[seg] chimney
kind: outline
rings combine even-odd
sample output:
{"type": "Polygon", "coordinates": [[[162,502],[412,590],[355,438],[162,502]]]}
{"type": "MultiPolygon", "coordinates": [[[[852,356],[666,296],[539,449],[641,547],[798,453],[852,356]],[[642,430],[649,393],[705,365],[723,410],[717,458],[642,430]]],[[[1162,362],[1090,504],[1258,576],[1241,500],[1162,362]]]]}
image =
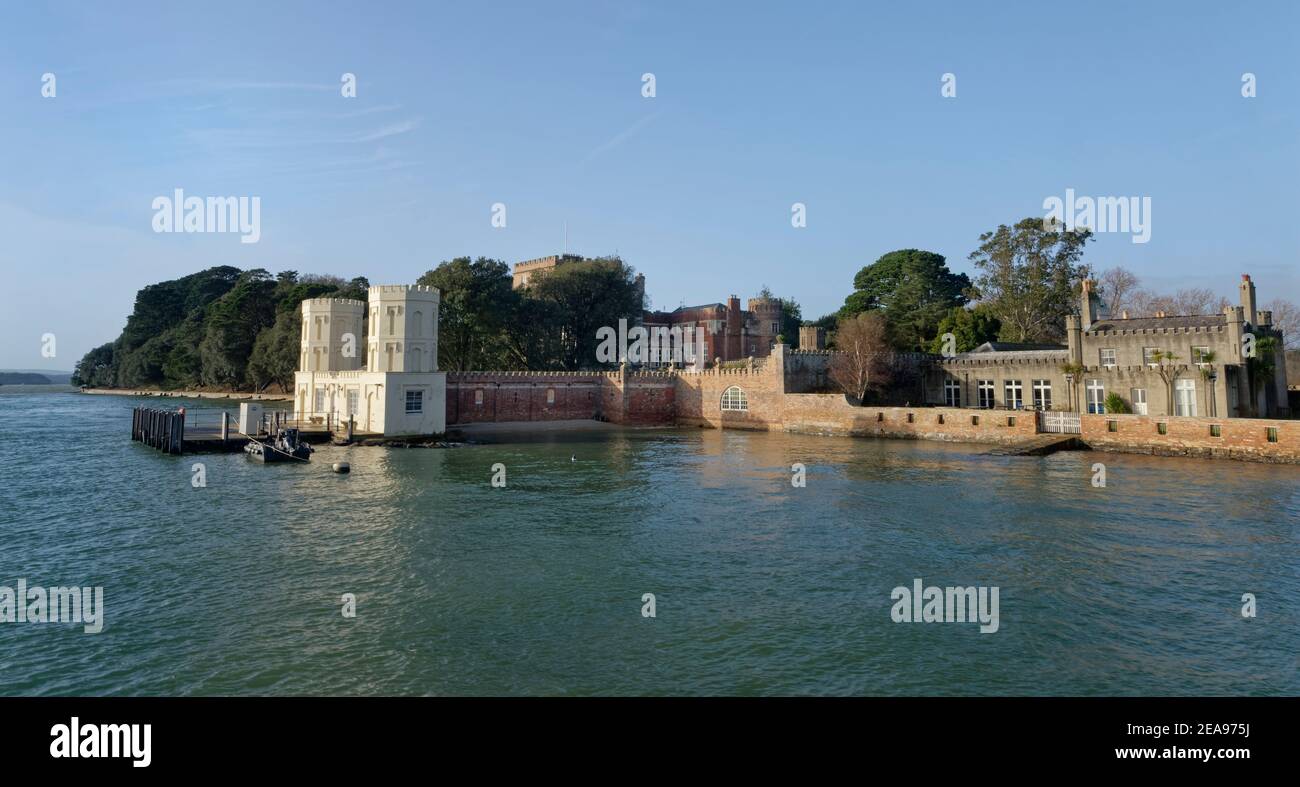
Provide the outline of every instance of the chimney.
{"type": "Polygon", "coordinates": [[[1121,317],[1124,321],[1129,319],[1128,311],[1124,309],[1121,313],[1121,317]]]}
{"type": "Polygon", "coordinates": [[[1257,324],[1256,294],[1255,287],[1249,274],[1242,274],[1242,280],[1240,286],[1240,301],[1246,322],[1253,326],[1257,324]]]}
{"type": "Polygon", "coordinates": [[[1098,299],[1093,290],[1095,283],[1092,279],[1083,279],[1081,287],[1081,310],[1082,330],[1087,331],[1098,318],[1098,299]]]}

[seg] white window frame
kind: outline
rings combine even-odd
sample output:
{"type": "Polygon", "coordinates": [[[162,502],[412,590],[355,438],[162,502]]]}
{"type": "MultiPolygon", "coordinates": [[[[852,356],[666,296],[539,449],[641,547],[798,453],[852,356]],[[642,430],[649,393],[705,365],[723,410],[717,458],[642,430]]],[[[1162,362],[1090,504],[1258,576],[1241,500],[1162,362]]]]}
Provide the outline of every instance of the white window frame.
{"type": "Polygon", "coordinates": [[[1104,383],[1099,379],[1094,378],[1086,380],[1086,396],[1087,412],[1094,414],[1102,414],[1106,411],[1104,403],[1106,395],[1104,383]]]}
{"type": "Polygon", "coordinates": [[[1038,380],[1032,380],[1033,402],[1035,409],[1050,410],[1052,405],[1052,388],[1050,379],[1040,379],[1038,380]]]}
{"type": "Polygon", "coordinates": [[[405,392],[405,414],[410,415],[423,413],[424,390],[420,389],[407,389],[405,392]],[[416,406],[412,407],[413,402],[416,406]]]}
{"type": "Polygon", "coordinates": [[[1147,388],[1132,388],[1130,391],[1133,408],[1135,414],[1145,416],[1149,414],[1147,398],[1147,388]]]}
{"type": "Polygon", "coordinates": [[[979,409],[993,409],[996,405],[996,390],[995,381],[991,380],[977,380],[977,389],[978,393],[977,400],[979,409]]]}
{"type": "Polygon", "coordinates": [[[1194,379],[1184,378],[1175,382],[1175,416],[1197,417],[1196,386],[1194,379]]]}
{"type": "Polygon", "coordinates": [[[945,406],[957,408],[961,407],[961,385],[960,381],[953,379],[944,380],[944,398],[945,406]]]}
{"type": "Polygon", "coordinates": [[[1162,352],[1160,347],[1143,347],[1143,363],[1148,366],[1154,368],[1160,365],[1158,360],[1155,360],[1151,357],[1162,352]]]}
{"type": "Polygon", "coordinates": [[[1116,348],[1101,348],[1099,351],[1099,357],[1100,365],[1105,368],[1115,368],[1117,364],[1116,361],[1116,348]]]}
{"type": "Polygon", "coordinates": [[[1019,380],[1004,380],[1004,398],[1005,404],[1008,409],[1022,409],[1024,405],[1023,390],[1023,383],[1019,380]]]}
{"type": "Polygon", "coordinates": [[[744,390],[738,386],[731,386],[723,391],[720,403],[721,410],[725,412],[743,412],[748,411],[747,396],[744,390]]]}

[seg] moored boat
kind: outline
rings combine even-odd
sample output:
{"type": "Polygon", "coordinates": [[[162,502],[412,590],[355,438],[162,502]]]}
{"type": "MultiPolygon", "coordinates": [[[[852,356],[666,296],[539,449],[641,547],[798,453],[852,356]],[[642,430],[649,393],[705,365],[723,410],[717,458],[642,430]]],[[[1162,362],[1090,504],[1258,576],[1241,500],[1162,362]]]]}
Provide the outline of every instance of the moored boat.
{"type": "Polygon", "coordinates": [[[274,438],[264,442],[253,439],[243,448],[250,458],[266,463],[293,461],[310,461],[311,447],[301,439],[297,429],[281,429],[274,438]]]}

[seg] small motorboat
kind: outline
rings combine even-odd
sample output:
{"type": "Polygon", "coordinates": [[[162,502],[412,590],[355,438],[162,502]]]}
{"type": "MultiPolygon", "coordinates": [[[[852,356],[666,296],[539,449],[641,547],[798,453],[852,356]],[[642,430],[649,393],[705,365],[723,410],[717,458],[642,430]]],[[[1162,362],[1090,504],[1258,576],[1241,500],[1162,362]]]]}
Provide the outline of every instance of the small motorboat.
{"type": "Polygon", "coordinates": [[[300,439],[299,430],[292,428],[279,429],[275,437],[265,442],[252,439],[245,445],[244,450],[250,458],[266,463],[296,461],[310,461],[311,447],[300,439]]]}

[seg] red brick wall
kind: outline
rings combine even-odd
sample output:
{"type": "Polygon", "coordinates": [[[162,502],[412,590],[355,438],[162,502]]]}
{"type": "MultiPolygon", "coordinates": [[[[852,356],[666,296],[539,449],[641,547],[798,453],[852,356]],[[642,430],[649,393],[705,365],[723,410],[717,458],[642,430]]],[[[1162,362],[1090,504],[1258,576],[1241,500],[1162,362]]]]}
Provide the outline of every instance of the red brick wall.
{"type": "Polygon", "coordinates": [[[596,373],[510,372],[472,373],[449,373],[447,379],[447,425],[499,421],[536,421],[598,418],[600,411],[600,395],[607,375],[596,373]],[[482,402],[476,405],[476,391],[482,390],[482,402]],[[548,391],[554,391],[554,401],[548,404],[548,391]]]}
{"type": "Polygon", "coordinates": [[[602,395],[602,414],[605,419],[613,423],[633,425],[673,425],[676,411],[676,388],[674,375],[667,372],[635,372],[624,375],[614,374],[605,380],[602,395]]]}
{"type": "Polygon", "coordinates": [[[1144,416],[1119,414],[1097,415],[1083,414],[1081,418],[1081,439],[1091,447],[1101,450],[1168,455],[1216,457],[1272,462],[1300,463],[1300,421],[1241,418],[1179,417],[1144,416]],[[1269,427],[1277,430],[1278,443],[1269,443],[1267,437],[1269,427]],[[1219,425],[1220,437],[1211,436],[1211,425],[1219,425]],[[1166,435],[1159,434],[1158,423],[1166,423],[1166,435]],[[1108,421],[1115,421],[1116,432],[1108,431],[1108,421]]]}

